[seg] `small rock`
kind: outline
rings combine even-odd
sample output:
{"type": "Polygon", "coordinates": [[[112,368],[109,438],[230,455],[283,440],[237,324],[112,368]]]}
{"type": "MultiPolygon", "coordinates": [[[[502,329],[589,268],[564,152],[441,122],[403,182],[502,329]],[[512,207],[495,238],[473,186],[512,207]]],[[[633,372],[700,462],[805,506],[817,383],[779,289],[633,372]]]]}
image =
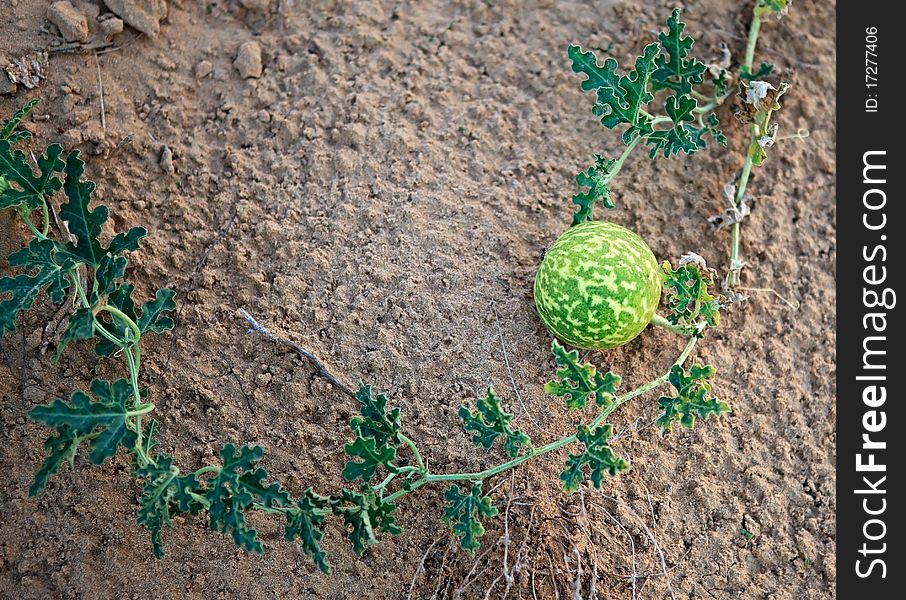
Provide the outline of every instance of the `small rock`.
{"type": "Polygon", "coordinates": [[[241,0],[242,6],[250,10],[265,11],[269,8],[270,4],[270,0],[241,0]]]}
{"type": "Polygon", "coordinates": [[[261,48],[259,43],[255,41],[250,41],[241,45],[239,49],[235,60],[234,65],[242,77],[246,79],[251,78],[260,78],[263,70],[262,53],[261,48]]]}
{"type": "Polygon", "coordinates": [[[104,35],[108,38],[123,32],[124,24],[123,20],[115,17],[111,17],[100,22],[100,28],[104,35]]]}
{"type": "Polygon", "coordinates": [[[202,60],[196,65],[195,70],[195,75],[196,79],[202,79],[210,75],[213,71],[213,67],[212,63],[206,60],[202,60]]]}
{"type": "Polygon", "coordinates": [[[86,17],[89,21],[92,20],[98,19],[100,12],[100,6],[94,2],[84,1],[74,3],[77,10],[86,17]]]}
{"type": "Polygon", "coordinates": [[[73,128],[64,132],[61,141],[65,149],[71,149],[82,143],[82,131],[78,128],[73,128]]]}
{"type": "Polygon", "coordinates": [[[16,84],[12,82],[6,72],[0,67],[0,95],[14,94],[16,90],[16,84]]]}
{"type": "Polygon", "coordinates": [[[172,151],[168,146],[164,146],[159,157],[159,165],[164,172],[168,174],[172,174],[176,171],[173,162],[173,155],[172,151]]]}
{"type": "Polygon", "coordinates": [[[257,120],[263,123],[269,123],[271,120],[271,115],[267,110],[263,109],[257,112],[257,120]]]}
{"type": "Polygon", "coordinates": [[[67,0],[62,0],[52,4],[48,10],[47,17],[50,22],[57,26],[63,38],[68,42],[79,42],[83,43],[88,41],[89,35],[87,18],[80,12],[67,0]]]}
{"type": "Polygon", "coordinates": [[[168,10],[166,0],[103,0],[107,7],[127,24],[152,38],[157,38],[160,31],[160,21],[167,16],[168,10]]]}

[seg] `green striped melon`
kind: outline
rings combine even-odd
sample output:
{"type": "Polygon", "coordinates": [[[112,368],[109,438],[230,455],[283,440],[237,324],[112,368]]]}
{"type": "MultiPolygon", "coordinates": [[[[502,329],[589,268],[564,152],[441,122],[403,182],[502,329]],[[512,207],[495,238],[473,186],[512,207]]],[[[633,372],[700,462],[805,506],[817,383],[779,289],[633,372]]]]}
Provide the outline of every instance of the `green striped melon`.
{"type": "Polygon", "coordinates": [[[558,339],[576,347],[586,349],[609,349],[625,344],[634,338],[649,324],[659,303],[662,283],[662,273],[652,251],[638,235],[617,224],[599,221],[591,221],[574,226],[565,232],[546,253],[535,278],[534,297],[541,320],[558,339]]]}

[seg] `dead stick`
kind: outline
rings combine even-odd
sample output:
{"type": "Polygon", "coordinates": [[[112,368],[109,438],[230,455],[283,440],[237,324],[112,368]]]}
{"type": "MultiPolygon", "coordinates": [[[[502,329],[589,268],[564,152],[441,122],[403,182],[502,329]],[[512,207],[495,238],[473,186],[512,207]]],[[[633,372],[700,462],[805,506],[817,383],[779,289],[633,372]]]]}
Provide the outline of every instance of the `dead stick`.
{"type": "Polygon", "coordinates": [[[240,308],[239,312],[248,322],[250,326],[249,332],[257,333],[270,340],[291,349],[309,361],[315,368],[320,375],[341,391],[352,398],[356,397],[351,388],[341,382],[332,374],[327,369],[315,355],[288,339],[276,335],[260,324],[246,311],[240,308]]]}

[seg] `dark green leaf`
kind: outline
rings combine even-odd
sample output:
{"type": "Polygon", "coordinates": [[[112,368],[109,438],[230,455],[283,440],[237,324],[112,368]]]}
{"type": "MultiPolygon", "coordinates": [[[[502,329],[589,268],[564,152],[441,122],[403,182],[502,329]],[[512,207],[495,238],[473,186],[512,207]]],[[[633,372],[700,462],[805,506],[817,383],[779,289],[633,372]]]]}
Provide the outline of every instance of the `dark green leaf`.
{"type": "Polygon", "coordinates": [[[634,69],[625,76],[620,76],[617,86],[611,87],[598,87],[597,92],[597,100],[594,111],[606,128],[614,128],[622,124],[630,125],[623,133],[623,142],[629,144],[637,135],[646,136],[652,132],[651,118],[643,109],[654,98],[648,89],[648,84],[655,67],[654,59],[660,49],[656,42],[645,46],[642,55],[636,59],[634,69]]]}
{"type": "Polygon", "coordinates": [[[705,329],[717,327],[719,323],[720,309],[722,308],[721,297],[711,295],[709,288],[714,283],[711,271],[703,268],[697,261],[684,259],[679,260],[679,266],[674,270],[669,262],[665,260],[662,266],[664,273],[665,305],[668,311],[667,319],[673,324],[687,327],[690,333],[699,337],[703,336],[705,329]]]}
{"type": "Polygon", "coordinates": [[[291,542],[298,538],[300,546],[307,555],[312,558],[321,571],[329,575],[331,571],[326,554],[321,548],[320,543],[323,537],[322,524],[327,515],[331,513],[330,499],[315,493],[311,488],[307,488],[292,511],[285,512],[287,519],[284,537],[291,542]]]}
{"type": "Polygon", "coordinates": [[[121,256],[114,256],[110,254],[105,254],[99,259],[99,263],[95,267],[95,272],[96,290],[91,295],[90,301],[93,306],[98,304],[99,299],[103,298],[113,292],[125,274],[127,263],[126,258],[121,256]]]}
{"type": "Polygon", "coordinates": [[[255,469],[255,463],[263,457],[263,449],[259,446],[243,445],[238,451],[233,444],[227,443],[220,452],[223,465],[215,477],[208,480],[208,487],[204,493],[209,503],[208,510],[211,530],[231,534],[236,544],[244,550],[263,553],[263,546],[257,536],[257,532],[246,525],[246,513],[255,501],[255,494],[242,482],[241,475],[255,469]]]}
{"type": "Polygon", "coordinates": [[[768,76],[774,71],[774,65],[770,63],[766,63],[762,62],[754,72],[750,72],[749,68],[744,65],[740,67],[739,75],[740,79],[748,81],[758,80],[768,76]]]}
{"type": "Polygon", "coordinates": [[[382,466],[390,472],[394,472],[397,468],[392,463],[396,458],[396,448],[392,446],[378,446],[374,438],[364,438],[358,435],[353,442],[344,446],[344,450],[349,457],[360,460],[349,460],[344,466],[342,474],[345,479],[352,481],[360,478],[365,482],[371,481],[377,468],[382,466]]]}
{"type": "Polygon", "coordinates": [[[473,413],[465,406],[460,406],[458,413],[464,424],[465,430],[476,432],[472,439],[474,444],[486,448],[491,448],[497,438],[502,436],[504,441],[504,449],[509,457],[515,458],[523,448],[531,448],[531,444],[527,435],[521,431],[511,429],[510,424],[513,416],[505,412],[500,405],[500,401],[494,392],[493,388],[489,385],[485,396],[477,399],[476,404],[477,411],[473,413]]]}
{"type": "Polygon", "coordinates": [[[37,496],[45,487],[50,477],[58,472],[64,460],[72,466],[79,445],[84,438],[80,436],[71,428],[64,426],[59,426],[57,434],[50,437],[44,442],[44,446],[50,453],[45,459],[41,467],[35,475],[35,479],[29,490],[29,496],[37,496]]]}
{"type": "Polygon", "coordinates": [[[582,90],[588,92],[593,92],[600,88],[616,88],[619,84],[619,78],[616,74],[618,63],[614,58],[606,58],[603,67],[599,66],[595,54],[591,51],[583,51],[579,45],[570,45],[566,53],[572,62],[572,70],[577,73],[583,73],[588,77],[579,84],[582,90]]]}
{"type": "Polygon", "coordinates": [[[159,453],[155,458],[155,464],[149,464],[136,469],[136,476],[146,480],[144,486],[137,518],[138,523],[147,527],[151,533],[153,550],[155,557],[160,558],[164,555],[162,540],[162,530],[164,526],[172,527],[171,511],[179,470],[173,466],[171,457],[164,453],[159,453]]]}
{"type": "Polygon", "coordinates": [[[0,138],[5,139],[9,139],[16,131],[19,125],[24,118],[40,103],[40,99],[36,98],[28,102],[18,110],[8,119],[3,121],[0,127],[0,138]]]}
{"type": "Polygon", "coordinates": [[[69,402],[58,399],[47,405],[36,406],[29,413],[31,418],[61,432],[70,429],[74,435],[85,437],[92,436],[90,458],[93,463],[99,464],[115,453],[120,444],[130,450],[136,441],[136,434],[128,428],[126,420],[128,411],[127,402],[132,396],[131,383],[123,378],[112,384],[104,380],[96,379],[91,382],[91,390],[97,400],[82,391],[73,392],[69,402]]]}
{"type": "Polygon", "coordinates": [[[108,220],[108,208],[102,205],[93,210],[89,208],[91,197],[96,187],[93,181],[80,181],[84,171],[84,162],[79,157],[79,150],[74,150],[67,155],[65,166],[66,180],[63,187],[67,200],[60,206],[60,219],[68,222],[69,232],[77,238],[76,242],[67,244],[68,250],[93,267],[99,265],[102,257],[107,253],[98,239],[103,225],[108,220]]]}
{"type": "Polygon", "coordinates": [[[117,234],[110,243],[107,250],[113,255],[117,255],[123,252],[138,250],[139,243],[147,234],[147,230],[142,227],[133,227],[126,232],[117,234]]]}
{"type": "Polygon", "coordinates": [[[663,396],[657,400],[664,412],[654,423],[663,430],[671,431],[673,422],[677,421],[685,428],[692,428],[697,417],[705,419],[712,414],[718,416],[732,411],[727,403],[707,397],[711,390],[710,380],[715,372],[713,366],[709,365],[701,366],[696,364],[691,367],[688,376],[681,365],[674,365],[669,376],[669,382],[677,391],[676,397],[663,396]]]}
{"type": "Polygon", "coordinates": [[[573,196],[573,203],[580,206],[573,218],[572,226],[587,221],[592,221],[593,206],[599,200],[608,208],[614,208],[609,185],[610,172],[615,161],[611,159],[606,161],[601,155],[595,154],[595,165],[587,170],[576,175],[576,181],[579,186],[588,188],[588,191],[581,191],[573,196]]]}
{"type": "Polygon", "coordinates": [[[143,303],[141,309],[141,315],[137,322],[139,329],[143,334],[150,331],[158,334],[174,328],[174,322],[172,318],[166,314],[175,310],[176,306],[174,300],[175,296],[175,292],[166,288],[157,291],[154,300],[143,303]]]}
{"type": "Polygon", "coordinates": [[[262,505],[271,508],[288,506],[293,502],[287,491],[277,482],[266,483],[265,481],[269,476],[268,472],[264,469],[259,467],[251,471],[247,471],[240,476],[240,483],[255,496],[257,502],[262,505]]]}
{"type": "Polygon", "coordinates": [[[0,209],[11,207],[19,207],[27,211],[37,208],[48,198],[61,188],[62,182],[56,174],[63,170],[64,164],[60,157],[64,148],[58,144],[52,144],[37,158],[38,176],[34,174],[26,156],[21,150],[12,150],[10,139],[0,139],[0,176],[10,183],[14,183],[19,187],[7,186],[0,194],[0,209]]]}
{"type": "Polygon", "coordinates": [[[377,542],[375,534],[375,529],[395,535],[401,533],[401,529],[396,525],[394,515],[395,505],[387,502],[377,496],[369,486],[363,485],[358,492],[346,489],[342,490],[339,499],[335,500],[333,506],[333,512],[343,517],[347,530],[347,536],[351,543],[356,554],[362,555],[368,546],[377,542]]]}
{"type": "Polygon", "coordinates": [[[573,410],[585,408],[588,397],[593,396],[597,405],[606,407],[612,404],[614,394],[621,381],[621,377],[610,372],[602,375],[592,364],[579,362],[579,356],[577,350],[567,351],[558,341],[554,340],[551,349],[557,364],[560,368],[556,372],[557,379],[547,382],[544,389],[546,393],[563,398],[568,409],[573,410]]]}
{"type": "Polygon", "coordinates": [[[622,457],[615,454],[607,442],[612,436],[612,426],[607,424],[591,429],[586,425],[580,424],[577,431],[577,438],[584,446],[584,450],[579,454],[570,454],[566,462],[566,467],[560,475],[560,479],[564,482],[563,490],[568,493],[575,492],[585,480],[585,467],[589,468],[591,481],[596,488],[600,488],[605,474],[615,476],[629,468],[629,463],[622,457]]]}
{"type": "Polygon", "coordinates": [[[670,89],[680,96],[685,96],[691,93],[694,86],[702,83],[707,66],[689,55],[694,42],[692,38],[684,35],[685,25],[680,19],[680,10],[675,8],[667,21],[667,31],[659,34],[661,50],[655,61],[657,69],[652,75],[652,86],[654,90],[670,89]]]}
{"type": "Polygon", "coordinates": [[[19,313],[32,307],[39,293],[46,288],[49,298],[55,303],[62,302],[69,284],[66,276],[75,266],[71,259],[57,256],[54,241],[33,238],[27,247],[20,249],[9,256],[8,261],[11,267],[21,267],[30,272],[37,271],[33,274],[21,274],[17,276],[0,278],[0,337],[8,331],[15,331],[15,319],[19,313]]]}
{"type": "Polygon", "coordinates": [[[363,438],[373,438],[377,447],[390,446],[396,446],[398,442],[398,435],[401,429],[400,420],[401,410],[397,407],[388,411],[387,406],[388,401],[385,395],[380,393],[375,396],[371,385],[361,382],[355,396],[360,405],[360,416],[354,417],[350,423],[354,433],[363,438]]]}
{"type": "Polygon", "coordinates": [[[673,123],[672,129],[654,131],[649,135],[646,143],[652,147],[649,154],[653,159],[659,151],[667,158],[682,151],[689,155],[700,149],[697,142],[701,140],[692,134],[692,129],[687,123],[694,121],[693,110],[697,107],[697,102],[689,96],[672,96],[667,99],[666,110],[673,123]]]}
{"type": "Polygon", "coordinates": [[[459,486],[455,484],[451,485],[444,493],[444,498],[447,504],[444,508],[443,521],[452,528],[454,535],[460,539],[460,546],[471,555],[481,546],[479,541],[485,530],[480,519],[493,517],[499,512],[488,496],[482,497],[482,482],[474,482],[468,494],[463,494],[459,486]]]}

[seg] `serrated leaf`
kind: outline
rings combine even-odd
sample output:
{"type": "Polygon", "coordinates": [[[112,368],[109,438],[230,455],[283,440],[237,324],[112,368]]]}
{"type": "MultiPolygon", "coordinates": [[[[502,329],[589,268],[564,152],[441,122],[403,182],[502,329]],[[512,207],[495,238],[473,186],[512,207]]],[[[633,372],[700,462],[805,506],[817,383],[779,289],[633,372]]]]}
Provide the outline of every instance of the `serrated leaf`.
{"type": "Polygon", "coordinates": [[[587,399],[592,396],[598,406],[610,406],[613,401],[614,394],[621,381],[621,377],[610,372],[602,375],[591,363],[580,363],[577,350],[567,351],[557,340],[553,340],[551,349],[556,363],[560,368],[556,372],[557,379],[549,381],[544,385],[545,392],[551,395],[563,398],[568,409],[576,410],[585,408],[587,399]]]}
{"type": "Polygon", "coordinates": [[[364,438],[359,435],[353,442],[345,445],[344,449],[347,455],[355,460],[346,461],[342,473],[343,477],[351,482],[361,478],[365,483],[372,479],[378,467],[383,467],[390,472],[396,472],[396,467],[392,463],[396,458],[396,448],[392,446],[386,446],[378,445],[376,438],[364,438]]]}
{"type": "Polygon", "coordinates": [[[136,477],[145,479],[137,519],[138,524],[146,526],[151,533],[153,552],[156,558],[163,557],[162,531],[164,526],[172,527],[171,511],[179,470],[173,466],[171,457],[164,453],[159,453],[155,458],[154,464],[143,465],[136,470],[136,477]]]}
{"type": "Polygon", "coordinates": [[[480,539],[483,535],[485,530],[481,522],[481,518],[489,518],[497,515],[498,511],[488,496],[482,497],[482,482],[474,482],[468,494],[463,494],[459,486],[455,484],[451,485],[444,493],[444,499],[447,503],[444,509],[443,520],[445,524],[451,526],[454,536],[459,538],[461,548],[474,555],[475,551],[480,547],[480,539]]]}
{"type": "Polygon", "coordinates": [[[739,75],[740,79],[748,81],[761,79],[770,75],[774,69],[774,64],[762,62],[754,72],[751,72],[749,68],[744,65],[740,67],[739,75]]]}
{"type": "Polygon", "coordinates": [[[575,178],[577,184],[581,187],[588,187],[587,191],[583,190],[573,196],[573,203],[580,206],[573,218],[572,225],[576,225],[586,221],[591,221],[594,206],[599,199],[606,208],[614,208],[609,185],[609,179],[611,170],[615,161],[612,159],[606,160],[601,155],[595,154],[595,164],[586,171],[578,173],[575,178]]]}
{"type": "Polygon", "coordinates": [[[685,25],[680,19],[680,9],[674,9],[667,21],[667,31],[660,33],[658,37],[661,45],[661,51],[655,60],[657,67],[656,71],[652,74],[652,86],[654,90],[669,89],[682,96],[690,94],[695,86],[702,83],[707,66],[689,55],[694,42],[693,38],[684,35],[685,25]]]}
{"type": "Polygon", "coordinates": [[[52,365],[56,363],[69,342],[74,341],[92,339],[95,333],[94,328],[95,318],[91,308],[80,308],[69,316],[67,327],[57,346],[57,350],[51,360],[52,365]]]}
{"type": "Polygon", "coordinates": [[[532,448],[529,438],[523,431],[513,430],[510,426],[513,416],[505,412],[500,405],[500,400],[490,385],[484,397],[479,397],[475,404],[477,409],[474,413],[465,406],[460,406],[458,413],[464,424],[464,430],[476,432],[471,441],[476,445],[488,449],[492,447],[497,438],[502,436],[504,449],[508,456],[515,458],[523,448],[532,448]]]}
{"type": "Polygon", "coordinates": [[[98,305],[98,300],[108,295],[115,290],[118,285],[120,280],[124,277],[127,265],[127,261],[125,257],[106,254],[100,258],[94,270],[94,276],[96,284],[96,290],[92,292],[90,299],[92,305],[98,305]]]}
{"type": "Polygon", "coordinates": [[[247,471],[240,476],[240,481],[244,487],[252,493],[256,497],[256,502],[269,508],[284,507],[288,506],[293,502],[288,492],[277,482],[266,483],[265,481],[269,476],[268,472],[264,469],[259,467],[251,471],[247,471]]]}
{"type": "Polygon", "coordinates": [[[654,59],[660,49],[656,42],[645,46],[642,55],[636,58],[633,69],[626,76],[620,76],[617,85],[613,87],[598,87],[597,92],[597,101],[593,113],[599,117],[604,126],[611,129],[623,124],[629,125],[621,137],[627,145],[638,135],[645,137],[652,132],[651,118],[645,113],[644,108],[654,97],[648,89],[649,81],[656,68],[654,59]]]}
{"type": "Polygon", "coordinates": [[[596,55],[591,51],[583,51],[579,45],[572,44],[568,47],[567,54],[572,63],[572,70],[577,73],[584,74],[588,77],[580,83],[580,88],[587,92],[596,90],[605,87],[614,88],[619,85],[619,76],[615,75],[618,64],[614,58],[607,58],[604,62],[603,67],[598,65],[596,55]]]}
{"type": "Polygon", "coordinates": [[[356,554],[361,556],[369,545],[374,545],[377,541],[375,534],[375,529],[396,535],[401,533],[401,529],[396,525],[393,513],[396,508],[394,504],[386,502],[375,494],[370,487],[363,485],[359,492],[346,489],[342,490],[339,499],[333,502],[333,512],[343,517],[349,539],[356,554]]]}
{"type": "Polygon", "coordinates": [[[154,300],[143,303],[141,307],[141,314],[136,323],[143,334],[149,331],[160,334],[165,331],[173,329],[175,324],[172,318],[166,314],[176,309],[175,299],[175,292],[167,288],[157,290],[154,300]]]}
{"type": "Polygon", "coordinates": [[[18,110],[8,119],[3,121],[0,127],[0,138],[5,139],[9,139],[16,131],[19,125],[26,116],[40,103],[40,99],[35,98],[24,105],[18,110]]]}
{"type": "Polygon", "coordinates": [[[89,208],[91,197],[96,187],[94,182],[81,180],[85,163],[79,158],[80,154],[78,150],[74,150],[67,155],[65,166],[66,179],[63,187],[67,200],[60,206],[60,218],[68,223],[69,232],[76,237],[76,242],[67,244],[67,249],[93,267],[99,265],[101,258],[107,253],[98,239],[109,212],[106,206],[102,205],[93,210],[89,208]]]}
{"type": "Polygon", "coordinates": [[[629,463],[623,457],[616,455],[608,443],[612,435],[612,428],[611,424],[605,424],[592,429],[581,423],[577,429],[577,438],[584,446],[584,450],[579,454],[570,454],[566,461],[566,467],[560,475],[564,492],[570,493],[575,492],[585,480],[585,469],[588,468],[591,481],[596,488],[600,488],[605,475],[615,476],[629,468],[629,463]]]}
{"type": "Polygon", "coordinates": [[[107,249],[110,254],[117,255],[126,252],[135,251],[138,249],[140,240],[147,236],[147,230],[142,227],[134,227],[129,229],[126,233],[119,233],[112,239],[107,249]]]}
{"type": "Polygon", "coordinates": [[[685,428],[693,428],[696,417],[704,419],[713,414],[718,416],[722,414],[731,412],[730,405],[715,398],[707,398],[711,390],[710,379],[714,377],[715,369],[710,365],[701,366],[693,364],[688,375],[681,365],[674,365],[669,376],[669,382],[677,391],[676,397],[663,396],[657,400],[664,412],[656,421],[655,425],[662,429],[667,431],[671,430],[673,422],[678,422],[685,428]]]}
{"type": "Polygon", "coordinates": [[[64,148],[58,144],[49,145],[45,152],[37,158],[38,176],[34,173],[24,152],[11,149],[12,140],[3,138],[0,142],[0,175],[9,183],[15,183],[17,187],[8,186],[0,194],[0,209],[11,207],[19,207],[26,211],[39,207],[45,199],[51,196],[63,186],[57,174],[63,170],[64,164],[60,157],[64,148]]]}
{"type": "Polygon", "coordinates": [[[692,334],[702,338],[704,329],[718,327],[722,299],[720,295],[714,297],[708,288],[714,283],[712,272],[695,261],[681,259],[675,270],[667,260],[661,266],[664,272],[665,306],[668,312],[667,319],[673,324],[687,327],[692,334]]]}
{"type": "Polygon", "coordinates": [[[9,331],[14,331],[16,318],[20,312],[31,308],[40,292],[46,288],[49,298],[55,303],[61,303],[70,284],[66,276],[75,266],[71,259],[57,256],[54,241],[33,238],[28,246],[13,253],[7,258],[11,267],[21,267],[29,272],[12,277],[0,277],[0,337],[9,331]]]}
{"type": "Polygon", "coordinates": [[[48,405],[39,405],[28,411],[31,418],[61,432],[68,428],[77,436],[92,436],[90,459],[95,464],[100,464],[107,458],[114,455],[120,444],[130,450],[136,441],[136,433],[130,430],[126,420],[128,414],[127,401],[132,397],[132,386],[128,380],[121,379],[111,383],[105,380],[96,379],[91,382],[91,391],[96,399],[81,391],[74,392],[68,402],[58,398],[48,405]]]}
{"type": "Polygon", "coordinates": [[[646,143],[652,147],[649,153],[651,158],[655,158],[658,152],[662,152],[665,158],[675,155],[682,151],[689,155],[700,149],[699,142],[704,146],[702,139],[693,135],[692,128],[687,124],[694,121],[693,112],[697,105],[697,101],[689,96],[672,96],[667,99],[665,107],[668,115],[672,119],[673,129],[653,131],[647,138],[646,143]]]}
{"type": "Polygon", "coordinates": [[[301,547],[306,554],[313,559],[315,563],[322,572],[329,575],[331,571],[326,554],[321,548],[320,543],[323,537],[322,523],[332,511],[330,498],[318,495],[309,487],[297,502],[294,510],[285,512],[287,520],[284,537],[291,542],[298,539],[301,547]]]}
{"type": "Polygon", "coordinates": [[[350,420],[350,426],[357,435],[364,438],[373,438],[377,446],[395,446],[398,442],[398,435],[401,429],[400,418],[401,413],[400,408],[387,409],[388,400],[385,394],[380,393],[375,396],[372,385],[360,382],[359,389],[355,392],[355,397],[360,406],[360,415],[350,420]]]}
{"type": "Polygon", "coordinates": [[[244,445],[238,449],[231,443],[227,443],[219,453],[223,463],[216,476],[208,480],[204,495],[208,502],[209,524],[212,531],[231,534],[234,541],[240,548],[261,554],[264,549],[255,529],[248,527],[246,520],[246,513],[256,500],[255,491],[243,482],[242,476],[255,470],[255,464],[263,457],[263,449],[259,446],[244,445]]]}
{"type": "Polygon", "coordinates": [[[29,496],[36,496],[45,488],[50,477],[58,472],[64,461],[72,465],[79,446],[84,437],[80,436],[72,429],[65,426],[60,426],[57,434],[50,437],[44,442],[44,446],[50,453],[45,459],[36,474],[34,481],[29,489],[29,496]]]}

